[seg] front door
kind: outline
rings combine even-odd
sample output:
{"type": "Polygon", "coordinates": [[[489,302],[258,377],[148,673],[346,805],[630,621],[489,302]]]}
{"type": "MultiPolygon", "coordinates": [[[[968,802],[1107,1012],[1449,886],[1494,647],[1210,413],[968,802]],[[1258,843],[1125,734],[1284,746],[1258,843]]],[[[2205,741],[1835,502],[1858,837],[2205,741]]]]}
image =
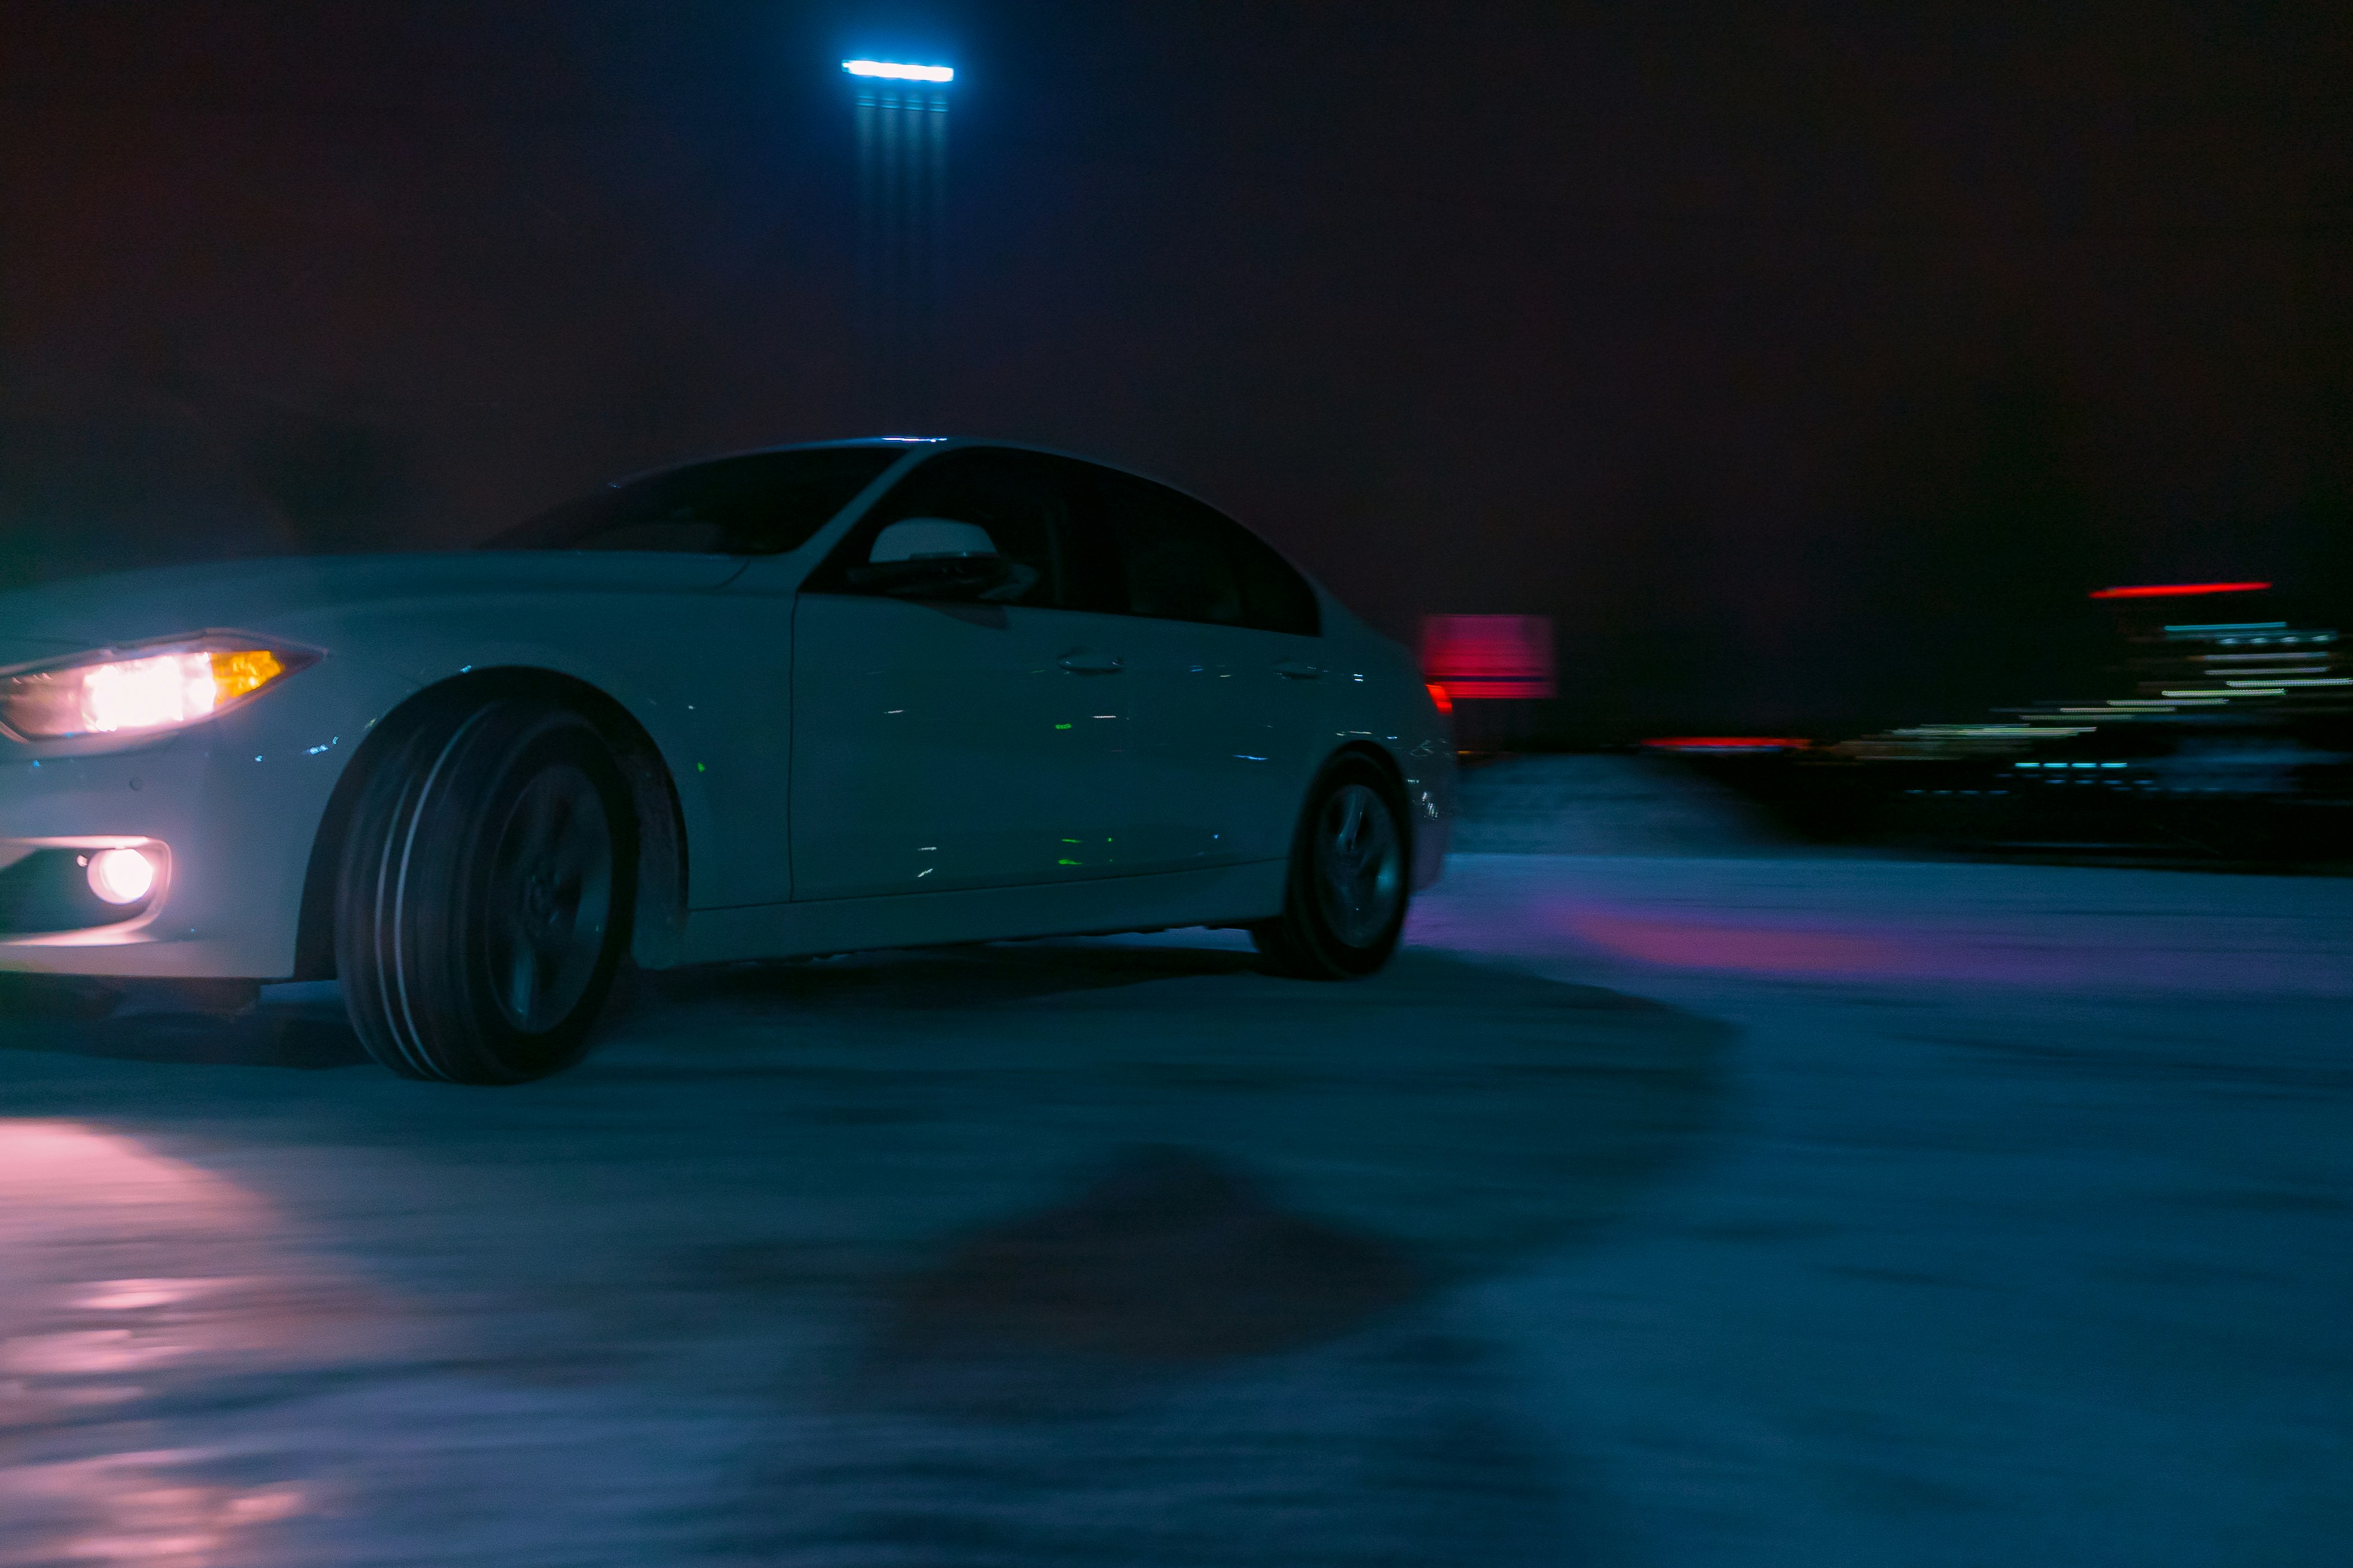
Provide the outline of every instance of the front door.
{"type": "Polygon", "coordinates": [[[791,830],[796,901],[1056,882],[1131,870],[1121,841],[1132,724],[1124,617],[1107,612],[1113,574],[1059,464],[1027,453],[961,447],[928,459],[882,499],[805,586],[795,607],[791,830]],[[976,593],[894,594],[861,588],[856,578],[885,527],[920,517],[981,528],[1009,566],[1006,582],[976,593]]]}

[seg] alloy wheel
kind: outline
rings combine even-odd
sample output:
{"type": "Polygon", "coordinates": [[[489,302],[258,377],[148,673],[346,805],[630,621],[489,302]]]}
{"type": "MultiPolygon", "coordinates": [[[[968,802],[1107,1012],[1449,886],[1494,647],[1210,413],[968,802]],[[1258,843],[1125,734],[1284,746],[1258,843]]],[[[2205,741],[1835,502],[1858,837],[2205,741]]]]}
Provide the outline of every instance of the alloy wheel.
{"type": "Polygon", "coordinates": [[[596,974],[612,908],[613,836],[601,796],[592,780],[577,767],[559,764],[543,770],[522,789],[498,839],[488,898],[489,973],[501,1010],[513,1027],[527,1034],[543,1032],[565,1017],[581,1000],[596,974]]]}
{"type": "Polygon", "coordinates": [[[1404,868],[1400,836],[1389,806],[1376,789],[1353,782],[1332,793],[1320,814],[1314,842],[1314,880],[1320,909],[1335,935],[1351,947],[1367,947],[1379,939],[1396,912],[1404,891],[1404,868]]]}

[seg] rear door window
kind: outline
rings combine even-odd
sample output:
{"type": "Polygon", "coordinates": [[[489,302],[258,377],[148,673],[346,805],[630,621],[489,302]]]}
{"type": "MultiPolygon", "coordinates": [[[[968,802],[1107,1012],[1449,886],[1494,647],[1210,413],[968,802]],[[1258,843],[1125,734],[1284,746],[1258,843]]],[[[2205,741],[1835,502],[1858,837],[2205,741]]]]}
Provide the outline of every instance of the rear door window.
{"type": "Polygon", "coordinates": [[[1321,631],[1314,589],[1278,552],[1214,508],[1166,487],[1112,470],[1096,470],[1103,522],[1118,561],[1125,612],[1144,616],[1315,636],[1321,631]]]}

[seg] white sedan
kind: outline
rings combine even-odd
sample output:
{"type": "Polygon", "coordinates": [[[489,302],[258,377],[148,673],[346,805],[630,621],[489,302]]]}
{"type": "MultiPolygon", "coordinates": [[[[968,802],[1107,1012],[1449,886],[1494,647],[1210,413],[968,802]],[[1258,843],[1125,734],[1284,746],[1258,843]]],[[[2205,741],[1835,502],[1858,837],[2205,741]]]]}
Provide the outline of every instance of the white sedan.
{"type": "Polygon", "coordinates": [[[1454,804],[1451,739],[1412,661],[1236,522],[1182,491],[1087,460],[994,442],[862,441],[780,447],[695,463],[610,485],[464,553],[261,560],[96,577],[0,595],[0,969],[149,979],[340,979],[354,1026],[374,1057],[401,1074],[477,1084],[523,1081],[574,1061],[625,959],[647,967],[1183,925],[1247,926],[1273,968],[1337,979],[1380,967],[1398,941],[1410,893],[1440,876],[1454,804]]]}

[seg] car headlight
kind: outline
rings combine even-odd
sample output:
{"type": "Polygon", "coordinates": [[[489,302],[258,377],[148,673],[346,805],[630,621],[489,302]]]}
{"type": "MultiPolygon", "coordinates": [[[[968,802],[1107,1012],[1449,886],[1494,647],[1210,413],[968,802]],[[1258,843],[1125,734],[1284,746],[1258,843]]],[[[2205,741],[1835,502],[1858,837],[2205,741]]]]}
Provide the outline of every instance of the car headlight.
{"type": "Polygon", "coordinates": [[[0,725],[22,740],[46,740],[92,734],[151,731],[198,722],[259,692],[320,658],[313,650],[264,647],[244,639],[208,637],[148,648],[105,651],[0,677],[0,725]]]}

